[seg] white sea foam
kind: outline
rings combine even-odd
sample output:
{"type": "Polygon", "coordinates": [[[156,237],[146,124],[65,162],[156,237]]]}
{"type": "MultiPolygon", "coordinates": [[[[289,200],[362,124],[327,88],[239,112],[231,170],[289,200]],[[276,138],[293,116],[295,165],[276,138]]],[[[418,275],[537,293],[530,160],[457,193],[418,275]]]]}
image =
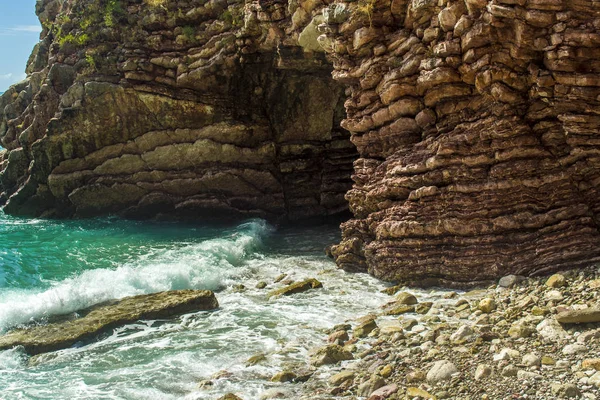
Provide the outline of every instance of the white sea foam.
{"type": "Polygon", "coordinates": [[[4,290],[0,295],[0,331],[16,325],[49,316],[70,313],[108,300],[122,298],[128,296],[171,290],[190,289],[209,289],[214,290],[226,284],[233,277],[244,272],[243,261],[257,249],[264,237],[271,229],[265,221],[256,220],[242,225],[220,238],[208,240],[165,252],[152,258],[141,260],[112,269],[101,269],[87,270],[76,276],[53,284],[49,289],[41,291],[23,290],[4,290]]]}
{"type": "MultiPolygon", "coordinates": [[[[217,294],[221,307],[218,311],[193,313],[168,321],[143,321],[119,328],[100,341],[78,348],[70,348],[49,354],[33,366],[26,367],[22,351],[0,352],[0,399],[37,398],[67,399],[214,400],[231,391],[246,399],[258,399],[267,388],[281,388],[288,392],[290,399],[301,399],[302,386],[270,382],[271,375],[285,368],[300,368],[306,364],[308,348],[323,345],[324,329],[373,311],[390,298],[380,292],[384,284],[365,274],[350,274],[339,270],[319,252],[331,239],[321,233],[300,230],[274,235],[263,249],[256,246],[269,230],[265,223],[255,222],[223,234],[220,238],[165,251],[159,249],[152,255],[112,270],[95,270],[56,284],[49,290],[39,293],[23,292],[25,304],[18,312],[35,314],[27,310],[40,302],[54,290],[61,288],[60,294],[70,309],[80,308],[78,301],[85,305],[101,298],[121,297],[128,294],[184,287],[226,287],[217,294]],[[267,291],[278,286],[272,283],[282,272],[295,281],[311,277],[319,278],[324,288],[286,297],[266,299],[267,291]],[[266,362],[248,366],[245,361],[257,352],[266,355],[266,362]],[[212,386],[200,389],[198,382],[211,378],[212,386]],[[259,281],[268,282],[267,290],[255,288],[259,281]],[[246,291],[235,290],[233,284],[245,284],[246,291]],[[221,379],[213,375],[224,370],[228,372],[221,379]]],[[[51,299],[49,307],[40,307],[37,315],[65,312],[58,300],[51,299]]],[[[18,298],[0,294],[0,308],[9,303],[18,308],[18,298]]],[[[416,295],[427,300],[426,293],[416,295]]]]}

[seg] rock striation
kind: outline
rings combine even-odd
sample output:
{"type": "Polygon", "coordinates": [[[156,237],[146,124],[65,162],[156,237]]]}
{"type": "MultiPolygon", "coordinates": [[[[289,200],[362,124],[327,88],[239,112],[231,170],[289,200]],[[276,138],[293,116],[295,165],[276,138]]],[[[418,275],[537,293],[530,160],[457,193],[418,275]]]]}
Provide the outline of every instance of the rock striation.
{"type": "Polygon", "coordinates": [[[76,217],[116,213],[133,218],[153,217],[160,214],[190,219],[259,217],[278,220],[330,215],[348,211],[344,195],[351,188],[352,163],[358,154],[340,124],[344,114],[342,85],[333,81],[330,66],[322,53],[307,56],[301,48],[280,43],[286,21],[283,5],[245,4],[241,1],[109,0],[39,0],[36,8],[44,29],[28,66],[29,80],[8,90],[0,99],[0,143],[7,151],[0,156],[0,189],[5,211],[13,214],[76,217]]]}
{"type": "Polygon", "coordinates": [[[598,134],[600,126],[600,9],[594,1],[544,0],[470,0],[460,1],[397,0],[345,3],[334,6],[346,8],[348,19],[329,26],[327,36],[333,43],[334,78],[350,87],[346,107],[348,115],[341,125],[350,131],[361,157],[355,162],[354,187],[346,196],[355,218],[342,225],[344,241],[332,251],[339,264],[349,269],[367,270],[384,279],[437,284],[476,284],[510,273],[520,275],[547,273],[565,267],[577,267],[598,261],[600,254],[599,215],[600,164],[598,134]]]}
{"type": "Polygon", "coordinates": [[[213,292],[204,290],[181,290],[129,297],[107,304],[95,306],[85,312],[82,317],[62,322],[36,326],[26,329],[12,331],[6,335],[0,337],[0,350],[21,346],[30,356],[54,351],[70,347],[76,344],[89,342],[100,335],[118,327],[144,319],[164,319],[191,312],[214,310],[220,306],[213,292]]]}
{"type": "Polygon", "coordinates": [[[255,216],[290,220],[341,213],[349,205],[354,217],[342,225],[343,240],[331,250],[341,268],[370,272],[383,279],[424,284],[478,284],[507,274],[528,275],[584,266],[600,260],[600,141],[600,8],[591,0],[297,0],[187,0],[39,0],[36,7],[45,31],[28,64],[28,80],[9,89],[0,99],[0,142],[7,150],[0,154],[0,201],[7,213],[67,217],[115,213],[136,218],[166,215],[190,218],[255,216]]]}

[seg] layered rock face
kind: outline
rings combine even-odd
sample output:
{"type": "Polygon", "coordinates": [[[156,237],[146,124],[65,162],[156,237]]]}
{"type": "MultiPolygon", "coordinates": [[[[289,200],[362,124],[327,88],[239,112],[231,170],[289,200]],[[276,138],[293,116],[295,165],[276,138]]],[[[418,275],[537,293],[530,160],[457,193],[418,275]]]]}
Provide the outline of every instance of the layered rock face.
{"type": "Polygon", "coordinates": [[[362,24],[350,20],[331,27],[329,36],[335,39],[334,76],[352,89],[346,105],[348,117],[341,125],[351,131],[361,157],[355,164],[354,186],[347,196],[355,218],[343,225],[344,240],[334,251],[339,265],[357,269],[367,269],[381,278],[416,282],[474,284],[509,273],[522,274],[546,273],[561,268],[579,266],[598,261],[600,254],[600,168],[600,7],[597,2],[561,0],[469,0],[462,1],[395,0],[390,2],[349,3],[352,17],[365,14],[362,24]]]}
{"type": "Polygon", "coordinates": [[[270,14],[259,14],[261,6],[222,1],[184,1],[49,0],[37,2],[37,10],[44,27],[43,38],[29,62],[30,81],[12,88],[2,98],[0,106],[4,111],[0,139],[6,150],[0,179],[6,211],[14,214],[60,216],[87,216],[117,212],[128,217],[151,217],[161,214],[189,218],[237,218],[255,216],[278,220],[330,215],[348,210],[344,195],[351,186],[350,177],[356,150],[339,124],[344,115],[342,86],[331,79],[331,67],[322,53],[306,56],[301,47],[283,45],[272,33],[281,29],[270,14]]]}
{"type": "Polygon", "coordinates": [[[45,29],[28,67],[29,81],[10,89],[0,101],[3,110],[0,141],[7,150],[0,157],[0,185],[6,212],[31,215],[82,216],[111,213],[140,218],[165,214],[195,218],[256,216],[293,219],[336,213],[345,210],[344,192],[355,218],[342,225],[343,241],[332,250],[339,265],[350,270],[366,270],[384,279],[422,283],[475,284],[509,273],[532,274],[589,264],[600,260],[600,141],[600,10],[597,2],[577,0],[437,0],[280,1],[68,0],[38,0],[38,12],[45,29]]]}

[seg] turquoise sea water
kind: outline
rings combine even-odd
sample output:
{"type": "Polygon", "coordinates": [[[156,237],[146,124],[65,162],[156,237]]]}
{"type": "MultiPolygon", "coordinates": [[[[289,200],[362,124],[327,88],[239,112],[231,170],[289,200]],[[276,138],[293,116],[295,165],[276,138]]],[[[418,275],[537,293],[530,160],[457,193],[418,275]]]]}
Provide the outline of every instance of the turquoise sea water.
{"type": "Polygon", "coordinates": [[[73,312],[106,300],[146,293],[189,288],[215,290],[220,303],[220,310],[189,314],[166,321],[142,321],[116,330],[101,341],[86,346],[59,351],[31,360],[18,349],[0,352],[0,399],[215,399],[231,391],[246,399],[258,399],[264,390],[278,386],[289,392],[289,398],[302,398],[303,385],[270,383],[268,378],[284,368],[305,366],[308,348],[323,344],[324,329],[377,309],[387,298],[379,293],[384,284],[364,274],[346,274],[323,255],[323,248],[339,238],[336,224],[315,227],[275,229],[262,220],[254,220],[232,227],[214,227],[158,222],[138,222],[109,219],[78,221],[52,221],[17,219],[0,214],[0,332],[34,321],[43,323],[49,317],[73,312]],[[324,283],[323,289],[290,297],[266,300],[266,290],[255,289],[256,282],[266,281],[272,289],[274,278],[284,273],[295,280],[314,276],[324,283]],[[265,353],[267,362],[247,367],[245,360],[257,353],[265,353]],[[202,388],[197,383],[212,378],[213,386],[202,388]],[[238,284],[245,284],[247,291],[234,290],[238,284]]]}

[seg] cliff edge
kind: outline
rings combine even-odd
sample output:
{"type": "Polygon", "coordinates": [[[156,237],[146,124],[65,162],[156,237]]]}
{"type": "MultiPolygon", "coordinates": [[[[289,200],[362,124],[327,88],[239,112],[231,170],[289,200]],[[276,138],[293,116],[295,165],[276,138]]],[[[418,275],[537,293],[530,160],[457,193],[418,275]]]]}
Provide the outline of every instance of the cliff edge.
{"type": "Polygon", "coordinates": [[[332,250],[338,264],[347,270],[366,270],[383,279],[426,284],[478,284],[508,273],[528,275],[587,265],[600,260],[600,4],[590,0],[411,0],[306,1],[40,0],[36,8],[45,29],[28,65],[28,80],[11,88],[0,99],[0,142],[7,150],[0,154],[0,199],[7,213],[67,217],[114,213],[141,218],[165,214],[188,218],[255,216],[290,220],[341,213],[349,205],[354,217],[342,225],[343,241],[332,250]]]}

